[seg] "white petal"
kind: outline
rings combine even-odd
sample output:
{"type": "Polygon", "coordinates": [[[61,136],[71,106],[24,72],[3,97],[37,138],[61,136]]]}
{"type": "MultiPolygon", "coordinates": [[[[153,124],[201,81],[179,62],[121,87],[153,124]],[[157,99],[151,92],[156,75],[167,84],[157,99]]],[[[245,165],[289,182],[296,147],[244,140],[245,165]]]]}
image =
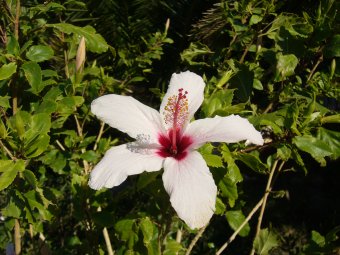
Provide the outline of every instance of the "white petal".
{"type": "Polygon", "coordinates": [[[145,153],[140,153],[129,151],[127,143],[119,146],[113,147],[107,151],[105,155],[102,160],[98,163],[92,171],[90,176],[89,185],[93,189],[97,190],[103,187],[110,188],[120,185],[129,175],[133,175],[142,173],[144,171],[150,172],[159,170],[162,168],[162,164],[164,160],[151,150],[149,154],[145,153]]]}
{"type": "Polygon", "coordinates": [[[208,223],[214,212],[216,199],[217,189],[212,176],[202,156],[198,152],[194,151],[189,153],[185,159],[178,161],[171,157],[166,158],[164,162],[164,167],[163,182],[166,190],[169,194],[171,203],[180,218],[185,221],[188,226],[193,229],[203,227],[208,223]]]}
{"type": "MultiPolygon", "coordinates": [[[[183,88],[183,91],[187,91],[188,93],[186,96],[188,100],[188,117],[187,121],[189,121],[193,116],[202,103],[204,98],[204,90],[205,84],[201,76],[189,71],[185,71],[187,72],[182,72],[178,74],[174,73],[171,78],[169,86],[167,92],[164,97],[161,104],[160,108],[160,112],[164,121],[165,106],[167,105],[169,97],[174,96],[172,95],[178,96],[179,89],[183,88]]],[[[164,122],[165,127],[171,127],[171,125],[167,124],[164,122]]]]}
{"type": "Polygon", "coordinates": [[[160,115],[156,110],[143,104],[131,97],[112,94],[109,94],[98,98],[91,103],[91,111],[100,119],[111,126],[120,130],[126,133],[133,138],[137,138],[138,135],[143,135],[146,137],[150,136],[150,142],[157,142],[158,133],[163,133],[163,127],[160,115]]]}
{"type": "Polygon", "coordinates": [[[213,118],[208,118],[204,119],[196,120],[189,124],[184,134],[194,137],[194,143],[191,148],[197,148],[207,142],[226,142],[231,143],[238,142],[243,140],[247,140],[247,143],[251,143],[259,145],[262,145],[264,142],[260,132],[256,130],[252,124],[246,119],[236,115],[232,115],[225,117],[216,116],[213,118]]]}

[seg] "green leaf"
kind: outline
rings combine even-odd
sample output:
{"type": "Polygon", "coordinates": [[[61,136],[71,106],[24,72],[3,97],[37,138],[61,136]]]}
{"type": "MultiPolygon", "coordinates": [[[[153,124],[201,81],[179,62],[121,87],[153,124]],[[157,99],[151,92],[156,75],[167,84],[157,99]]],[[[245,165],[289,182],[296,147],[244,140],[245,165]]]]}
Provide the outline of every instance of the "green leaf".
{"type": "Polygon", "coordinates": [[[259,23],[261,20],[262,22],[263,17],[255,14],[253,14],[250,19],[249,21],[249,25],[251,25],[259,23]]]}
{"type": "Polygon", "coordinates": [[[223,202],[218,196],[216,199],[216,203],[215,207],[216,209],[215,214],[219,215],[223,215],[224,214],[226,209],[226,205],[223,202]]]}
{"type": "Polygon", "coordinates": [[[324,157],[329,156],[331,156],[333,153],[327,143],[317,138],[310,136],[297,136],[293,138],[293,143],[301,150],[308,153],[317,161],[323,166],[327,165],[326,164],[324,157]]]}
{"type": "Polygon", "coordinates": [[[324,53],[325,57],[330,58],[336,57],[340,57],[340,34],[335,34],[337,35],[334,35],[328,44],[327,43],[324,49],[324,53]]]}
{"type": "Polygon", "coordinates": [[[224,144],[223,146],[222,144],[222,156],[224,161],[227,162],[228,166],[228,170],[227,175],[229,177],[232,182],[237,183],[243,181],[243,178],[239,169],[235,162],[234,158],[230,151],[228,147],[224,144]]]}
{"type": "Polygon", "coordinates": [[[39,156],[46,149],[49,144],[49,140],[50,138],[47,134],[51,127],[51,120],[49,115],[45,113],[39,113],[32,116],[30,122],[26,127],[27,130],[24,135],[24,147],[25,151],[24,152],[25,156],[31,158],[39,156]]]}
{"type": "Polygon", "coordinates": [[[143,234],[143,240],[145,244],[146,244],[150,243],[153,238],[154,234],[154,226],[150,218],[146,217],[146,218],[141,219],[140,224],[140,228],[143,234]]]}
{"type": "Polygon", "coordinates": [[[6,48],[8,53],[14,55],[14,56],[18,56],[20,52],[20,46],[17,40],[14,35],[13,35],[9,37],[8,42],[6,46],[7,46],[6,48]]]}
{"type": "Polygon", "coordinates": [[[33,172],[29,170],[27,170],[27,169],[23,171],[23,175],[26,181],[35,189],[37,187],[38,183],[37,179],[33,172]]]}
{"type": "Polygon", "coordinates": [[[223,163],[221,157],[217,155],[209,154],[202,154],[202,155],[208,166],[215,167],[223,167],[223,163]]]}
{"type": "Polygon", "coordinates": [[[281,145],[277,150],[277,156],[281,158],[282,160],[287,161],[290,159],[291,155],[291,149],[290,149],[286,146],[285,145],[281,145]]]}
{"type": "Polygon", "coordinates": [[[35,138],[28,143],[25,143],[25,148],[24,155],[28,158],[33,158],[38,156],[42,154],[47,148],[49,144],[50,138],[47,134],[41,134],[41,135],[34,137],[35,138]]]}
{"type": "Polygon", "coordinates": [[[183,248],[180,243],[179,243],[174,240],[168,240],[165,245],[165,251],[164,249],[163,255],[177,255],[179,251],[183,248]]]}
{"type": "Polygon", "coordinates": [[[107,51],[108,49],[108,45],[103,37],[99,34],[97,34],[94,28],[90,26],[81,27],[75,26],[71,24],[65,23],[56,23],[58,24],[53,24],[47,25],[54,28],[55,28],[64,33],[69,34],[73,33],[79,36],[80,37],[84,36],[85,38],[86,44],[86,48],[90,51],[96,53],[102,53],[107,51]]]}
{"type": "Polygon", "coordinates": [[[2,107],[6,109],[9,108],[11,108],[9,101],[9,99],[12,97],[8,96],[0,96],[0,107],[2,107]]]}
{"type": "Polygon", "coordinates": [[[256,252],[256,254],[261,255],[265,255],[269,254],[269,251],[274,248],[278,246],[278,242],[277,237],[274,233],[270,231],[266,228],[267,229],[261,229],[259,233],[256,237],[254,241],[253,246],[256,252]]]}
{"type": "Polygon", "coordinates": [[[234,90],[232,89],[224,89],[226,90],[221,90],[214,93],[207,99],[205,100],[203,104],[202,109],[207,117],[214,116],[219,111],[224,110],[231,105],[234,94],[234,90]]]}
{"type": "Polygon", "coordinates": [[[280,54],[277,54],[277,65],[276,67],[277,73],[280,77],[284,78],[290,76],[294,74],[294,71],[298,63],[298,59],[295,55],[291,54],[286,55],[282,55],[282,53],[278,53],[280,54]]]}
{"type": "Polygon", "coordinates": [[[189,47],[183,51],[180,55],[181,59],[183,62],[187,62],[188,64],[193,66],[196,65],[207,65],[205,61],[199,61],[206,55],[214,53],[205,45],[201,43],[197,42],[198,43],[190,43],[189,47]]]}
{"type": "Polygon", "coordinates": [[[99,156],[95,151],[89,150],[90,151],[86,151],[86,152],[81,154],[80,157],[81,158],[89,162],[95,162],[99,157],[99,156]]]}
{"type": "Polygon", "coordinates": [[[256,79],[254,79],[253,82],[253,88],[257,90],[263,90],[263,86],[260,80],[256,79]]]}
{"type": "Polygon", "coordinates": [[[42,74],[40,66],[35,62],[27,62],[23,64],[21,68],[23,69],[27,80],[31,87],[31,91],[35,94],[38,94],[44,87],[42,81],[42,74]]]}
{"type": "Polygon", "coordinates": [[[322,141],[328,145],[329,149],[332,153],[331,157],[336,160],[339,156],[340,158],[340,132],[333,131],[323,128],[319,128],[317,134],[317,138],[322,141]]]}
{"type": "Polygon", "coordinates": [[[0,160],[0,172],[3,172],[0,177],[0,191],[6,189],[14,180],[17,175],[17,173],[24,170],[25,168],[25,164],[23,160],[18,160],[14,162],[15,161],[9,160],[0,160]]]}
{"type": "Polygon", "coordinates": [[[228,175],[226,175],[219,181],[218,186],[222,192],[221,195],[230,199],[235,200],[238,198],[237,183],[236,183],[233,181],[231,179],[228,175]]]}
{"type": "Polygon", "coordinates": [[[160,174],[160,172],[158,171],[154,172],[143,172],[143,173],[139,175],[137,183],[137,189],[138,191],[146,187],[152,182],[156,180],[157,176],[161,175],[160,174]]]}
{"type": "Polygon", "coordinates": [[[36,45],[30,47],[26,54],[26,57],[30,60],[36,62],[41,62],[49,59],[53,57],[54,53],[53,49],[51,47],[42,45],[36,45]]]}
{"type": "Polygon", "coordinates": [[[37,195],[40,195],[34,190],[32,190],[25,193],[24,196],[27,200],[29,206],[29,210],[32,211],[35,209],[37,209],[38,215],[42,220],[47,220],[47,221],[51,220],[52,216],[53,216],[49,210],[44,205],[40,203],[37,197],[37,195]]]}
{"type": "Polygon", "coordinates": [[[256,172],[261,173],[266,173],[268,168],[267,167],[259,158],[260,157],[253,155],[255,154],[238,153],[235,155],[235,159],[238,160],[242,161],[245,164],[250,168],[256,172]]]}
{"type": "Polygon", "coordinates": [[[5,63],[2,67],[1,65],[0,72],[0,80],[4,80],[9,78],[15,73],[17,68],[17,64],[13,62],[12,63],[6,64],[5,63]]]}
{"type": "MultiPolygon", "coordinates": [[[[237,210],[233,211],[229,211],[226,213],[226,217],[230,226],[233,230],[237,230],[245,220],[245,217],[242,212],[243,211],[237,210]]],[[[250,227],[248,223],[240,230],[239,235],[243,237],[248,236],[248,235],[250,231],[250,227]]]]}
{"type": "Polygon", "coordinates": [[[136,235],[136,233],[134,231],[135,224],[135,220],[133,219],[125,219],[118,221],[115,225],[115,229],[120,236],[120,239],[126,241],[134,235],[136,235]]]}
{"type": "Polygon", "coordinates": [[[324,246],[326,242],[325,241],[325,237],[323,236],[318,232],[313,230],[311,234],[312,238],[311,236],[312,241],[318,245],[319,247],[323,247],[324,246]]]}
{"type": "Polygon", "coordinates": [[[235,95],[243,102],[244,102],[248,101],[253,89],[254,72],[250,70],[249,66],[245,65],[247,64],[242,64],[234,60],[228,60],[227,62],[232,70],[236,73],[235,74],[230,80],[229,83],[231,84],[231,88],[235,88],[237,89],[235,95]]]}

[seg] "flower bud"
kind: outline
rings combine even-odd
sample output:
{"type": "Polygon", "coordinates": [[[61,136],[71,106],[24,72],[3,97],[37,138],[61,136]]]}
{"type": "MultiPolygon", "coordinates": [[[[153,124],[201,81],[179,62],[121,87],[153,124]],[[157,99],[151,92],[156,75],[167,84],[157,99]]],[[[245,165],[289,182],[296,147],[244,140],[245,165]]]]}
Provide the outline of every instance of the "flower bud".
{"type": "Polygon", "coordinates": [[[86,54],[86,50],[85,39],[86,38],[82,37],[79,44],[76,57],[76,72],[81,72],[83,68],[83,66],[85,62],[86,54]]]}

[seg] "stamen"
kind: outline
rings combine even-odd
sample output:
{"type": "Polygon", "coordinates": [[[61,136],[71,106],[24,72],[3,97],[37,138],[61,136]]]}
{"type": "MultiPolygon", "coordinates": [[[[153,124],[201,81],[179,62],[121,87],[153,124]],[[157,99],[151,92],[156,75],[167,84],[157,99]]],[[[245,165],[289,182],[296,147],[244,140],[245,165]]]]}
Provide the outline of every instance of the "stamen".
{"type": "Polygon", "coordinates": [[[164,109],[164,119],[166,124],[168,125],[172,125],[172,134],[168,134],[172,137],[170,137],[172,145],[171,149],[173,154],[177,154],[177,148],[176,143],[177,135],[177,131],[181,129],[187,120],[188,116],[188,101],[187,96],[188,92],[187,91],[183,91],[183,88],[180,88],[177,95],[173,95],[168,98],[168,101],[164,109]]]}

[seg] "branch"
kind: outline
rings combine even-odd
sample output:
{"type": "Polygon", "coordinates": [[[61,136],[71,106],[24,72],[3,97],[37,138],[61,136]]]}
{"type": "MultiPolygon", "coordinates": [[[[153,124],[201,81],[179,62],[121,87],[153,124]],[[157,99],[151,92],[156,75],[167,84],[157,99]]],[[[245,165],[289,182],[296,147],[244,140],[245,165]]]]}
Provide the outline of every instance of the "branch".
{"type": "Polygon", "coordinates": [[[321,54],[316,63],[312,69],[307,79],[307,82],[309,82],[309,81],[312,77],[316,70],[318,66],[323,60],[323,54],[321,54]]]}
{"type": "Polygon", "coordinates": [[[194,238],[191,242],[185,254],[185,255],[189,255],[191,252],[193,248],[199,239],[201,237],[207,226],[207,225],[203,227],[198,231],[198,232],[194,238]]]}
{"type": "MultiPolygon", "coordinates": [[[[276,159],[274,163],[268,179],[265,192],[263,199],[263,202],[258,220],[255,237],[254,240],[258,236],[261,229],[262,220],[263,220],[264,211],[266,206],[266,201],[267,203],[268,196],[272,189],[272,182],[273,176],[277,166],[279,159],[276,159]]],[[[283,161],[282,161],[279,167],[278,173],[281,170],[285,162],[283,161]]],[[[253,247],[250,253],[250,255],[254,255],[255,254],[255,250],[254,247],[253,247]]]]}
{"type": "Polygon", "coordinates": [[[234,232],[230,237],[226,243],[216,252],[216,255],[220,255],[227,247],[236,237],[238,234],[242,229],[249,221],[252,217],[257,211],[263,203],[264,199],[263,197],[256,205],[248,215],[244,221],[239,227],[238,229],[234,231],[234,232]]]}
{"type": "Polygon", "coordinates": [[[20,5],[20,0],[17,0],[16,3],[16,15],[14,23],[14,29],[15,37],[18,42],[19,39],[19,24],[20,10],[21,6],[20,5]]]}
{"type": "Polygon", "coordinates": [[[15,219],[14,231],[14,235],[15,251],[15,255],[19,255],[21,252],[21,239],[20,228],[20,224],[18,219],[15,219]]]}
{"type": "Polygon", "coordinates": [[[14,156],[8,148],[3,144],[1,140],[0,141],[0,145],[8,155],[13,161],[16,160],[16,156],[15,158],[14,156]]]}
{"type": "MultiPolygon", "coordinates": [[[[107,228],[105,227],[104,226],[102,233],[103,231],[103,234],[105,241],[107,249],[109,255],[114,255],[114,253],[111,243],[107,228]]],[[[100,212],[102,210],[101,207],[98,207],[97,211],[100,212]]]]}
{"type": "Polygon", "coordinates": [[[96,150],[99,142],[103,134],[105,123],[103,122],[101,122],[101,126],[97,137],[93,148],[94,152],[96,150]]]}

